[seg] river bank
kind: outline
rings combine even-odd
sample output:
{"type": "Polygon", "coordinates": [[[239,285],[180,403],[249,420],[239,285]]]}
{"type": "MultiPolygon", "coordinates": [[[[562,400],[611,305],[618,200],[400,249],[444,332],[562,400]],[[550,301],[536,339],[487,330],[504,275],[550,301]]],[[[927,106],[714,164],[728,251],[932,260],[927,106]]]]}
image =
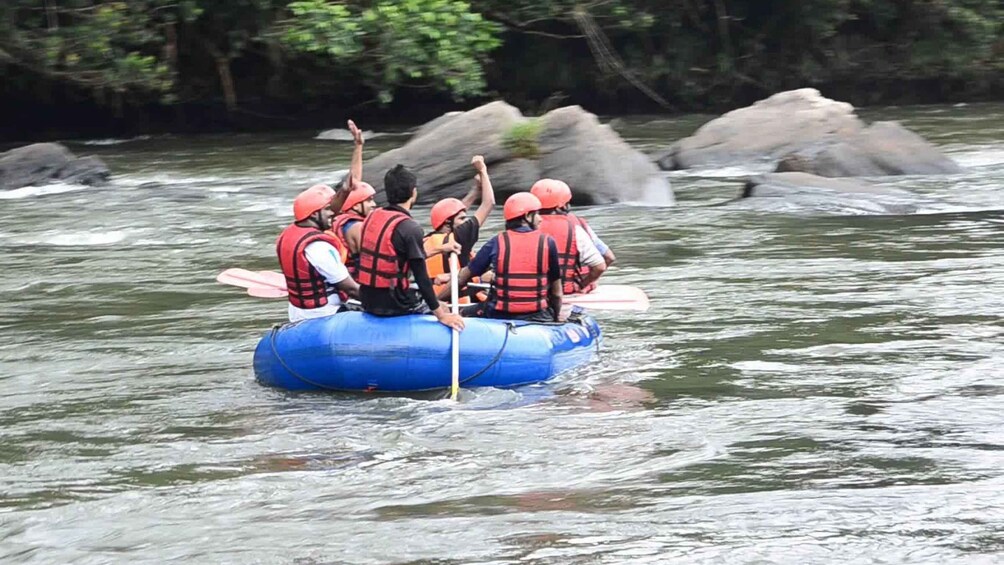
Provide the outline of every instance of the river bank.
{"type": "MultiPolygon", "coordinates": [[[[32,142],[136,137],[152,135],[178,135],[295,132],[312,128],[325,129],[343,126],[350,117],[379,131],[398,132],[412,129],[447,112],[468,110],[495,99],[502,99],[518,107],[527,115],[538,115],[559,106],[577,104],[608,119],[624,116],[657,115],[663,118],[687,120],[694,115],[714,116],[747,105],[775,93],[764,89],[749,89],[723,100],[703,99],[677,103],[671,112],[638,92],[623,93],[616,99],[604,98],[588,88],[574,95],[558,91],[530,96],[525,92],[495,91],[497,96],[472,99],[460,102],[427,93],[406,93],[387,106],[376,105],[369,101],[342,101],[338,99],[301,104],[284,101],[245,100],[236,111],[228,112],[220,99],[162,106],[151,104],[114,110],[98,104],[84,92],[58,91],[39,96],[32,93],[0,93],[0,107],[17,109],[10,119],[0,123],[0,145],[9,147],[32,142]]],[[[855,83],[813,84],[826,97],[850,103],[861,110],[879,113],[889,107],[952,104],[967,105],[1000,103],[999,87],[973,92],[949,88],[932,88],[925,83],[898,82],[884,89],[855,83]]],[[[792,82],[785,87],[798,89],[806,84],[792,82]]]]}

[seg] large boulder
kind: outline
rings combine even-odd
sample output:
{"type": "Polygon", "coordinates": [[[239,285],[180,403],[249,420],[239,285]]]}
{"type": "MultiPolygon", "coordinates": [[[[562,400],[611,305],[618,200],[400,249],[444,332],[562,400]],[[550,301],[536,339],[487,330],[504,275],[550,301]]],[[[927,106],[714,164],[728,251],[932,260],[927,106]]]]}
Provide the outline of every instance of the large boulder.
{"type": "Polygon", "coordinates": [[[541,118],[541,132],[539,140],[541,155],[539,159],[542,177],[561,179],[568,183],[577,202],[602,204],[623,201],[632,201],[659,204],[673,204],[673,194],[668,181],[651,162],[646,155],[633,149],[609,126],[600,124],[596,116],[576,105],[552,110],[541,118]]]}
{"type": "Polygon", "coordinates": [[[13,149],[0,154],[0,191],[55,182],[62,182],[74,184],[97,185],[107,182],[110,176],[110,171],[103,161],[93,156],[78,158],[65,147],[56,143],[39,143],[13,149]]]}
{"type": "Polygon", "coordinates": [[[895,122],[878,122],[866,127],[849,104],[824,98],[816,89],[801,89],[776,94],[749,107],[732,111],[703,125],[691,136],[679,141],[669,151],[655,157],[659,167],[670,170],[782,160],[777,167],[778,172],[807,172],[828,177],[955,173],[961,168],[924,139],[895,122]]]}
{"type": "Polygon", "coordinates": [[[469,190],[474,173],[469,161],[474,154],[482,154],[488,166],[494,188],[501,195],[529,189],[536,179],[548,177],[568,181],[577,203],[606,203],[622,201],[641,201],[664,204],[673,202],[672,191],[668,182],[647,157],[633,149],[610,128],[599,123],[597,117],[577,106],[559,108],[537,119],[537,156],[530,158],[514,155],[504,139],[513,128],[530,122],[516,108],[504,102],[493,102],[467,112],[448,114],[421,127],[405,146],[383,153],[364,164],[364,179],[382,192],[385,172],[400,162],[418,176],[419,203],[430,203],[447,196],[461,196],[469,190]]]}
{"type": "Polygon", "coordinates": [[[920,136],[896,122],[877,122],[848,138],[815,151],[805,150],[787,156],[778,163],[777,172],[794,171],[805,172],[827,177],[871,176],[924,174],[951,174],[963,172],[961,167],[920,136]]]}
{"type": "Polygon", "coordinates": [[[525,121],[518,109],[503,102],[492,102],[447,120],[442,120],[438,126],[419,130],[423,134],[414,136],[402,147],[385,152],[364,164],[364,179],[379,191],[383,190],[383,178],[386,172],[398,164],[406,165],[418,178],[419,202],[432,202],[444,196],[462,196],[468,189],[474,172],[470,162],[473,155],[482,154],[488,166],[509,159],[510,153],[503,145],[503,135],[512,127],[525,121]]]}
{"type": "Polygon", "coordinates": [[[731,165],[741,162],[772,160],[801,149],[829,142],[857,132],[864,126],[850,104],[834,101],[821,96],[816,89],[807,88],[776,94],[749,107],[734,110],[703,125],[691,136],[679,141],[658,163],[665,169],[684,169],[720,165],[731,165]]]}
{"type": "Polygon", "coordinates": [[[464,114],[462,111],[450,111],[422,125],[414,132],[413,137],[420,137],[464,114]]]}

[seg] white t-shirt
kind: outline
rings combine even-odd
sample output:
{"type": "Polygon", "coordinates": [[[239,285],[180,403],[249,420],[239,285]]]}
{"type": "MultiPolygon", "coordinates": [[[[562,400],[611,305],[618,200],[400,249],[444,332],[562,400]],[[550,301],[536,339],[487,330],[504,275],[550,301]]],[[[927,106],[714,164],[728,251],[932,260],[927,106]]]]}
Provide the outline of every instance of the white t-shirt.
{"type": "Polygon", "coordinates": [[[606,263],[602,255],[597,248],[588,232],[580,226],[575,226],[575,232],[576,242],[580,261],[583,265],[591,267],[606,263]]]}
{"type": "MultiPolygon", "coordinates": [[[[337,250],[329,243],[322,241],[316,241],[308,244],[304,251],[307,260],[331,285],[335,285],[349,277],[349,273],[343,263],[337,250]]],[[[328,295],[328,302],[324,307],[309,309],[302,309],[289,303],[288,311],[289,321],[294,322],[306,319],[322,317],[335,314],[341,305],[341,300],[337,293],[328,295]]]]}
{"type": "Polygon", "coordinates": [[[603,255],[610,249],[588,225],[585,230],[588,234],[595,245],[600,254],[603,255]]]}

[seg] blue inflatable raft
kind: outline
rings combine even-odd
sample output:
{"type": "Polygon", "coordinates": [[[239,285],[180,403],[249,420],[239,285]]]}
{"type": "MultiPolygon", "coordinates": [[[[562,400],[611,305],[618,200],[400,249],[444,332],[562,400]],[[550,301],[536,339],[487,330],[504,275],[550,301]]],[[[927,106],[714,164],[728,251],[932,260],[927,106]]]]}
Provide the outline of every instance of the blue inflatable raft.
{"type": "MultiPolygon", "coordinates": [[[[254,355],[254,371],[258,381],[265,385],[291,390],[397,391],[419,391],[449,388],[451,383],[451,331],[428,314],[387,318],[356,312],[345,313],[288,324],[269,330],[259,342],[254,355]]],[[[512,387],[545,381],[562,372],[589,363],[602,340],[600,329],[593,318],[584,314],[579,321],[562,324],[546,324],[499,320],[465,319],[466,329],[460,333],[460,382],[463,387],[512,387]]]]}

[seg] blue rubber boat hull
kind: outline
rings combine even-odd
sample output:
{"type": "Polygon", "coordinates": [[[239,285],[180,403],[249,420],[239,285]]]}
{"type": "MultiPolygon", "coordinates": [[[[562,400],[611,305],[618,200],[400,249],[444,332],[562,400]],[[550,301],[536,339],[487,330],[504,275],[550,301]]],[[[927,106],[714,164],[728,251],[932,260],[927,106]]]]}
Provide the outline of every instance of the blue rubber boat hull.
{"type": "MultiPolygon", "coordinates": [[[[392,391],[419,391],[449,388],[451,384],[451,331],[430,315],[416,315],[385,318],[358,312],[345,313],[288,324],[269,330],[256,346],[253,365],[257,380],[264,385],[292,390],[392,391]]],[[[460,335],[460,380],[463,387],[513,387],[545,381],[564,371],[586,364],[592,360],[601,340],[601,331],[594,319],[586,315],[578,322],[562,324],[544,324],[502,320],[466,319],[466,328],[460,335]]]]}

